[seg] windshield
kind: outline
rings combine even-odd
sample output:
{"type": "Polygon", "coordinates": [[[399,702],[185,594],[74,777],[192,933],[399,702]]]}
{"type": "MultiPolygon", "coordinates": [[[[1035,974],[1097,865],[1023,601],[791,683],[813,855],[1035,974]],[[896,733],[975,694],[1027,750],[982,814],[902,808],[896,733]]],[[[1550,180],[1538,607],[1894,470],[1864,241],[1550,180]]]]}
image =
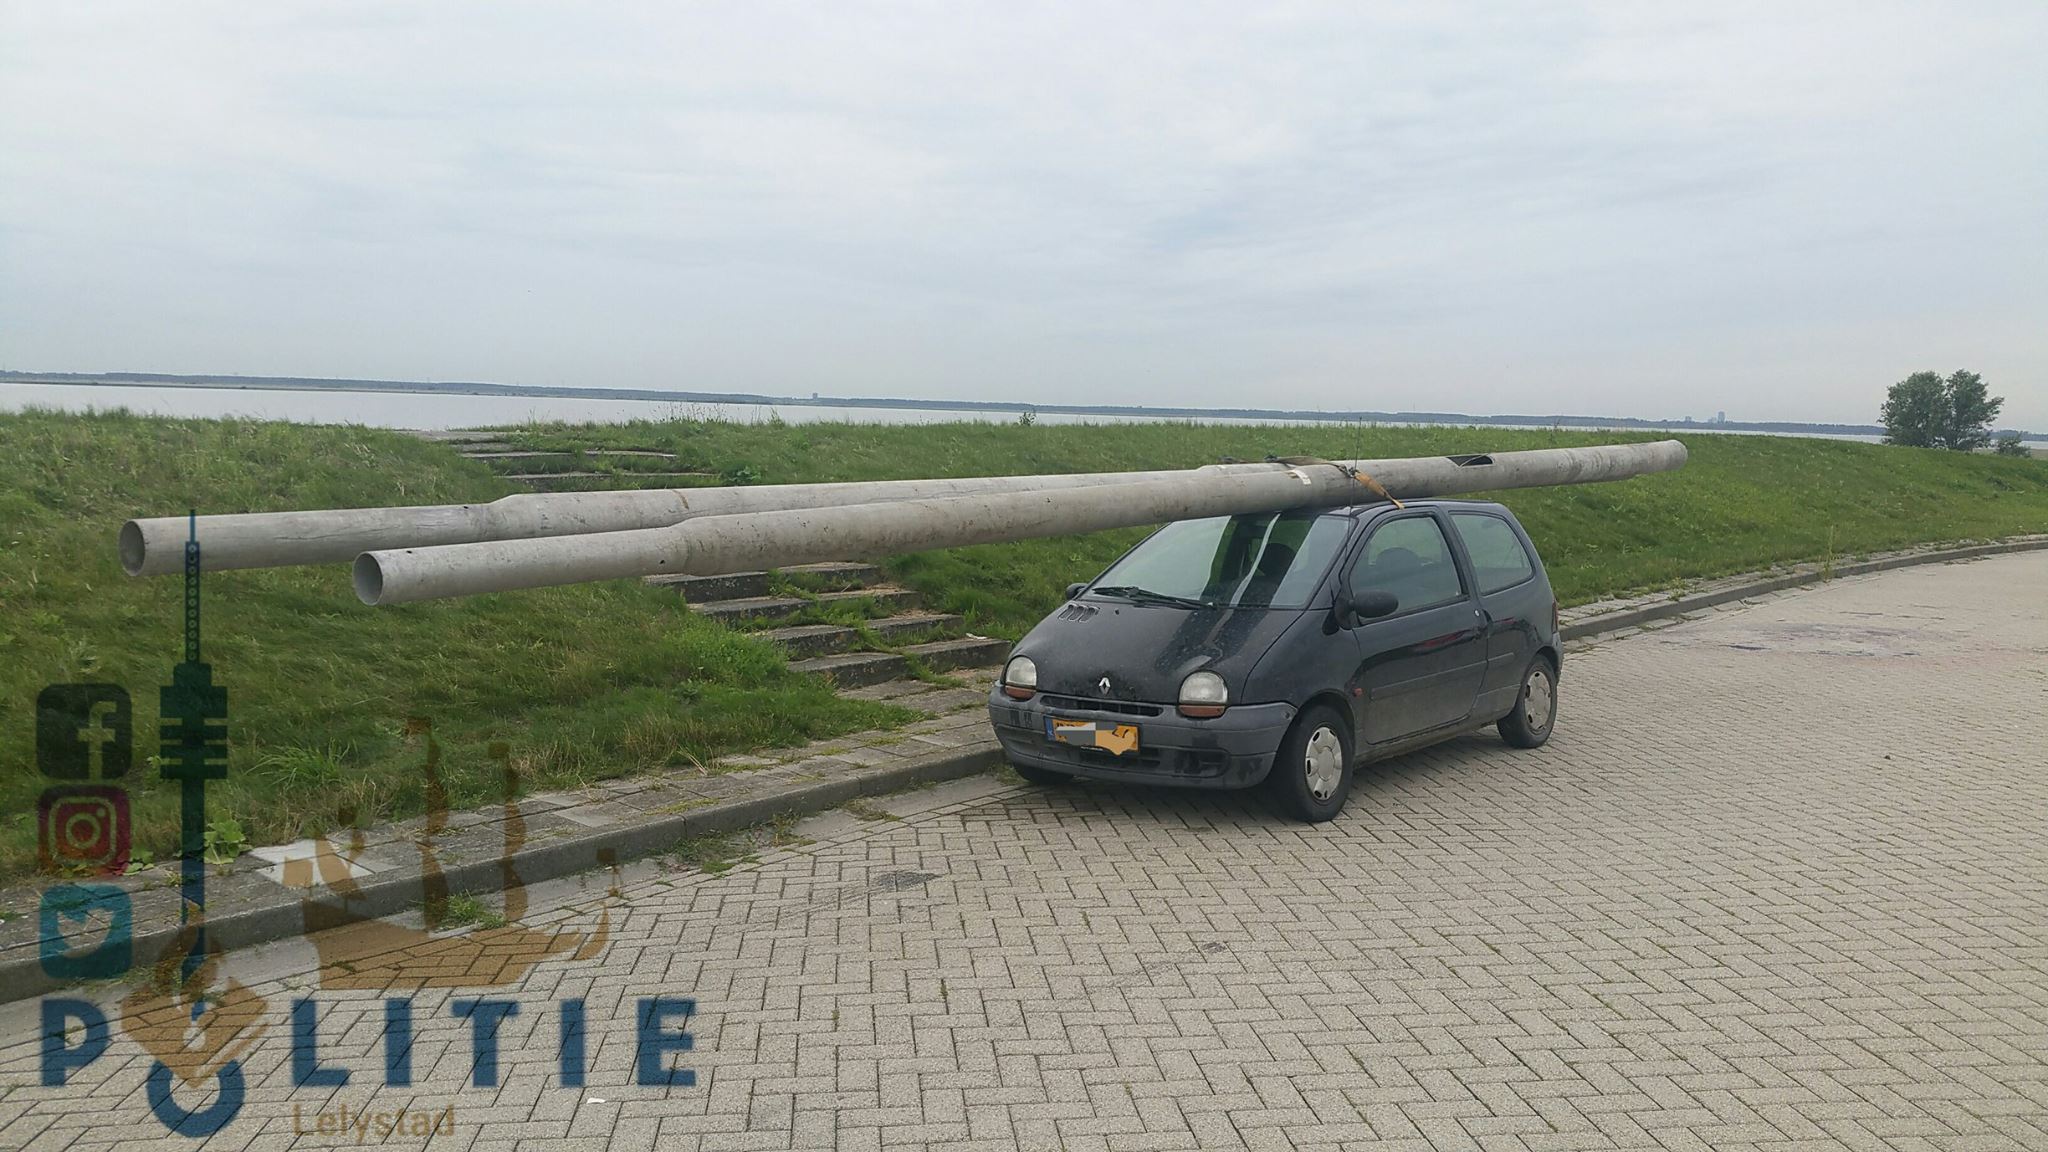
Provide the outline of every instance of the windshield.
{"type": "Polygon", "coordinates": [[[1345,517],[1297,511],[1175,522],[1152,535],[1105,573],[1090,590],[1096,594],[1192,605],[1291,608],[1303,608],[1344,541],[1349,522],[1345,517]]]}

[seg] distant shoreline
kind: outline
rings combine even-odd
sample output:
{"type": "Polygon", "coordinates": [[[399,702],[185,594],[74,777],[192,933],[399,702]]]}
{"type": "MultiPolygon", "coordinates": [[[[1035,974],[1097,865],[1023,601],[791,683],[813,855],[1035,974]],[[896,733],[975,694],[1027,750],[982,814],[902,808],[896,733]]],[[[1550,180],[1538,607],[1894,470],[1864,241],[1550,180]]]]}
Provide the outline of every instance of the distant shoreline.
{"type": "MultiPolygon", "coordinates": [[[[1099,405],[826,396],[797,397],[760,394],[502,384],[483,382],[435,382],[223,375],[219,376],[136,373],[41,373],[0,370],[0,383],[240,390],[484,396],[659,402],[688,404],[947,411],[984,414],[1033,412],[1065,415],[1253,422],[1277,420],[1336,423],[1380,423],[1661,430],[1692,429],[1726,432],[1790,433],[1827,436],[1883,436],[1883,426],[1866,424],[1742,421],[1655,420],[1563,414],[1475,414],[1443,412],[1099,405]]],[[[1998,432],[2018,431],[2024,439],[2048,439],[2048,435],[2001,428],[1998,432]]]]}

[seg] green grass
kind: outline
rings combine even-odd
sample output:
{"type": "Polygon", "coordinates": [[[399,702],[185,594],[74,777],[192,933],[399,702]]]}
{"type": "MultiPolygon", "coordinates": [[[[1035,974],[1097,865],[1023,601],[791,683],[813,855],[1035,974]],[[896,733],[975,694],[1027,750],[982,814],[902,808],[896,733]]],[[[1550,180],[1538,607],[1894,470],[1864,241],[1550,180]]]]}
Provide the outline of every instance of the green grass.
{"type": "MultiPolygon", "coordinates": [[[[236,820],[255,845],[423,810],[423,747],[406,720],[429,717],[443,748],[442,776],[457,808],[498,800],[501,774],[487,747],[503,740],[527,790],[551,789],[900,722],[907,711],[834,697],[821,683],[795,675],[765,641],[691,616],[677,596],[630,581],[368,610],[350,593],[345,566],[208,576],[205,654],[231,695],[231,778],[210,790],[212,821],[236,820]]],[[[27,413],[0,422],[0,717],[0,878],[34,868],[33,700],[45,683],[109,679],[135,696],[138,765],[128,778],[139,845],[162,860],[176,853],[176,795],[144,760],[156,730],[156,692],[179,654],[179,580],[126,578],[115,560],[114,531],[130,515],[484,501],[513,490],[484,466],[412,437],[357,428],[27,413]]],[[[2048,531],[2048,462],[1816,440],[1698,434],[1686,470],[1619,484],[1509,493],[1567,603],[1828,556],[1841,560],[1901,546],[2048,531]]],[[[1379,457],[1585,444],[1651,437],[1599,432],[1193,425],[747,425],[679,421],[602,427],[525,426],[503,436],[521,447],[628,447],[676,452],[676,465],[768,483],[1180,467],[1268,454],[1379,457]]],[[[1147,530],[1133,530],[882,558],[892,576],[986,634],[1015,637],[1147,530]]],[[[855,601],[799,618],[861,626],[868,610],[855,601]]]]}
{"type": "MultiPolygon", "coordinates": [[[[1501,493],[1535,538],[1562,602],[1568,605],[1787,563],[1847,557],[1911,545],[2048,531],[2048,462],[1814,439],[1701,433],[1686,438],[1692,460],[1679,472],[1614,484],[1501,493]]],[[[1579,445],[1663,438],[1661,434],[1483,428],[1315,427],[1181,424],[1085,425],[950,424],[925,426],[738,424],[682,420],[606,427],[532,425],[507,432],[507,439],[529,445],[636,446],[675,452],[686,466],[720,472],[745,467],[772,483],[1192,467],[1227,457],[1254,460],[1273,455],[1373,458],[1579,445]]],[[[928,607],[962,614],[976,631],[1016,639],[1058,601],[1067,583],[1092,577],[1149,529],[982,546],[883,559],[892,577],[922,593],[928,607]]]]}
{"type": "MultiPolygon", "coordinates": [[[[794,674],[769,644],[691,615],[676,595],[630,581],[371,611],[353,597],[345,564],[317,568],[209,574],[205,581],[203,654],[230,695],[230,778],[209,788],[209,819],[238,822],[252,844],[278,843],[339,825],[416,814],[425,806],[422,740],[405,734],[408,717],[428,717],[443,749],[442,776],[456,808],[499,800],[502,773],[486,749],[504,740],[526,791],[698,763],[732,752],[801,742],[912,719],[907,710],[837,698],[820,681],[794,674]]],[[[140,515],[492,500],[513,490],[481,465],[409,436],[355,428],[29,412],[0,421],[0,737],[0,877],[21,876],[35,867],[34,801],[46,783],[33,765],[35,696],[46,683],[103,679],[126,686],[134,699],[137,763],[127,778],[138,845],[161,860],[177,853],[177,786],[159,779],[153,762],[158,694],[181,650],[180,579],[133,579],[120,572],[113,542],[121,521],[140,515]]]]}

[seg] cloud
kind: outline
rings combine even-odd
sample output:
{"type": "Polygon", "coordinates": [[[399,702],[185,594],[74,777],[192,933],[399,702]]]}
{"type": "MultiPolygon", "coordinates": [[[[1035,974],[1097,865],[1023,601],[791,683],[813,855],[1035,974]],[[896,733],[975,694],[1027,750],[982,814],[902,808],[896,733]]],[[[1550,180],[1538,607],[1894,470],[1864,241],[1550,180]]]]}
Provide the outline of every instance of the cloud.
{"type": "Polygon", "coordinates": [[[370,4],[292,5],[7,4],[0,63],[0,363],[16,367],[458,378],[611,385],[1228,404],[1254,390],[1293,405],[1868,419],[1882,386],[1919,367],[1976,366],[2009,397],[2008,418],[2048,427],[2048,279],[2048,85],[2038,68],[2048,13],[2032,3],[1977,5],[1959,14],[1899,3],[1512,6],[1447,3],[1115,6],[370,4]]]}

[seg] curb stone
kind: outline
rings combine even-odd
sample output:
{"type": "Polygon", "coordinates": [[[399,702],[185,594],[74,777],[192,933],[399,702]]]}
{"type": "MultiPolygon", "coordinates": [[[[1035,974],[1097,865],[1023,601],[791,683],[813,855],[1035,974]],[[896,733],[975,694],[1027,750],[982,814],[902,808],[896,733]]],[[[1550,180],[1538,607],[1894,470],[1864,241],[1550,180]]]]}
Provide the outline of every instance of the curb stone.
{"type": "Polygon", "coordinates": [[[1567,642],[1641,626],[1749,598],[1846,577],[1876,573],[1911,566],[1955,561],[2009,553],[2048,549],[2048,536],[2020,538],[1981,545],[1898,553],[1876,557],[1866,561],[1835,565],[1830,572],[1817,565],[1803,565],[1786,574],[1761,578],[1733,578],[1733,582],[1693,594],[1570,618],[1562,626],[1560,639],[1567,642]]]}
{"type": "MultiPolygon", "coordinates": [[[[450,895],[481,895],[502,891],[507,861],[523,883],[530,885],[664,852],[684,839],[732,833],[788,814],[807,815],[832,809],[855,799],[983,773],[1004,763],[993,736],[981,744],[894,758],[881,766],[855,766],[837,775],[711,802],[674,813],[652,812],[615,826],[546,838],[536,832],[526,846],[506,859],[496,855],[442,865],[450,895]]],[[[210,901],[235,904],[233,910],[208,918],[207,933],[226,953],[303,934],[302,894],[259,875],[257,867],[240,866],[209,880],[210,901]]],[[[420,872],[415,868],[379,872],[356,880],[363,897],[349,908],[365,918],[387,917],[415,909],[421,902],[420,872]]],[[[0,956],[0,1002],[21,1000],[75,985],[46,975],[35,941],[12,943],[0,956]]],[[[142,899],[137,899],[133,973],[141,971],[177,938],[175,890],[137,894],[152,898],[157,922],[144,927],[142,899]]],[[[545,812],[521,806],[531,828],[545,812]]]]}

